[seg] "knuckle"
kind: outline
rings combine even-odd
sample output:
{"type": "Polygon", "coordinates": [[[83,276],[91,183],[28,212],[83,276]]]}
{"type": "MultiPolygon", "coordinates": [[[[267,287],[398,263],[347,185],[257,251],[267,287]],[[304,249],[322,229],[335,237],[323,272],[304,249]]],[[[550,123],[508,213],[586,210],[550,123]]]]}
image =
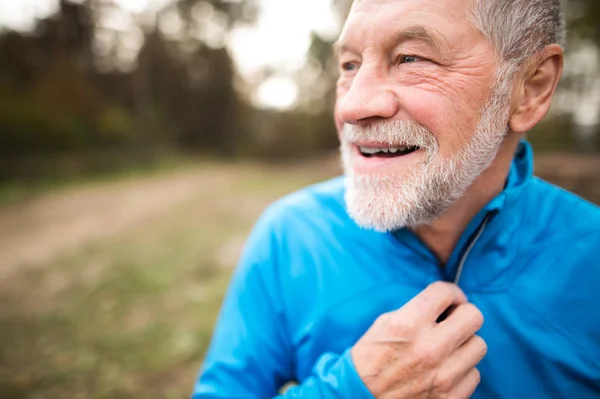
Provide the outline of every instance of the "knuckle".
{"type": "Polygon", "coordinates": [[[453,388],[453,382],[452,380],[449,376],[445,375],[443,376],[437,376],[435,380],[434,379],[433,387],[436,392],[441,393],[446,393],[450,392],[453,388]]]}
{"type": "Polygon", "coordinates": [[[482,313],[479,308],[477,308],[474,304],[470,303],[468,303],[463,305],[465,310],[466,315],[469,319],[474,325],[478,325],[480,327],[483,325],[484,321],[484,317],[482,313]]]}
{"type": "Polygon", "coordinates": [[[373,329],[386,336],[395,336],[397,328],[398,320],[398,316],[391,312],[389,313],[385,313],[379,316],[372,325],[372,329],[373,329]]]}
{"type": "Polygon", "coordinates": [[[447,289],[450,285],[450,283],[443,281],[435,281],[429,285],[429,288],[433,290],[442,289],[447,289]]]}
{"type": "Polygon", "coordinates": [[[391,324],[392,330],[395,335],[404,335],[411,334],[416,331],[418,327],[414,319],[408,318],[401,318],[394,320],[391,324]]]}
{"type": "Polygon", "coordinates": [[[486,356],[488,348],[487,344],[483,338],[477,335],[476,334],[473,338],[475,341],[475,346],[477,349],[480,358],[482,359],[486,356]]]}
{"type": "Polygon", "coordinates": [[[480,371],[476,368],[474,370],[474,380],[477,386],[481,381],[481,375],[480,371]]]}
{"type": "Polygon", "coordinates": [[[373,324],[374,326],[381,327],[385,327],[391,324],[391,314],[389,313],[384,313],[377,317],[377,318],[373,324]]]}
{"type": "Polygon", "coordinates": [[[415,321],[410,318],[397,315],[385,314],[378,317],[373,325],[378,330],[386,336],[397,338],[401,338],[404,340],[410,340],[415,334],[418,327],[415,321]]]}
{"type": "Polygon", "coordinates": [[[443,298],[447,298],[453,296],[454,289],[450,283],[438,281],[429,285],[428,289],[425,291],[431,293],[443,298]]]}
{"type": "Polygon", "coordinates": [[[414,336],[419,327],[416,321],[410,317],[404,317],[400,314],[390,315],[386,315],[380,316],[376,322],[381,329],[388,335],[399,338],[410,339],[414,336]]]}

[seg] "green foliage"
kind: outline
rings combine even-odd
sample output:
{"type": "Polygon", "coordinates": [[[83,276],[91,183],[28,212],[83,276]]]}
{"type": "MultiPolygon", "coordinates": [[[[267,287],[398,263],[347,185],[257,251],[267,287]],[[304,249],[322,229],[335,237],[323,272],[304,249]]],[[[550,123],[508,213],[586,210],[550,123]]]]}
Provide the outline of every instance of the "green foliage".
{"type": "Polygon", "coordinates": [[[115,144],[124,143],[132,143],[135,138],[135,132],[134,121],[131,115],[127,110],[120,106],[107,106],[100,114],[98,120],[98,136],[103,143],[115,144]]]}
{"type": "Polygon", "coordinates": [[[33,102],[27,98],[19,98],[15,96],[8,100],[0,100],[0,126],[2,126],[2,135],[0,135],[0,152],[27,153],[45,152],[54,150],[75,149],[83,145],[85,130],[81,127],[85,122],[76,116],[54,106],[33,102]]]}
{"type": "Polygon", "coordinates": [[[262,159],[279,161],[293,159],[310,158],[325,152],[329,153],[337,148],[338,141],[330,112],[309,113],[289,112],[280,112],[263,110],[249,113],[248,118],[244,120],[248,128],[254,135],[250,137],[249,144],[240,152],[258,155],[262,159]]]}

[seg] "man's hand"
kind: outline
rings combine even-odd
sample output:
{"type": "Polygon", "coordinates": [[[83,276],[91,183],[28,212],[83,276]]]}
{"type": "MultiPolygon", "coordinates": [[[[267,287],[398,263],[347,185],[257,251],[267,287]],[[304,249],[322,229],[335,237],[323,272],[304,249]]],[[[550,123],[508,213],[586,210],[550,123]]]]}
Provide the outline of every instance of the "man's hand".
{"type": "Polygon", "coordinates": [[[476,367],[486,354],[487,347],[482,338],[474,335],[483,325],[483,316],[475,306],[467,302],[465,295],[456,285],[441,282],[433,284],[399,310],[380,316],[373,325],[351,350],[353,361],[358,373],[367,387],[377,399],[409,399],[424,398],[467,399],[472,395],[480,381],[480,375],[476,367]],[[449,308],[453,309],[446,319],[438,323],[438,319],[449,308]]]}

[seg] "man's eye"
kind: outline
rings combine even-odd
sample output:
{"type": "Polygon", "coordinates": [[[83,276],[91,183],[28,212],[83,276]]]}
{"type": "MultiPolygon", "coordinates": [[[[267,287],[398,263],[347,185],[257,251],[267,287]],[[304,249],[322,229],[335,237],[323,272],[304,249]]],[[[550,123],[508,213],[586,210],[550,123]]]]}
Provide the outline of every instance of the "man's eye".
{"type": "Polygon", "coordinates": [[[352,72],[358,69],[358,67],[356,63],[354,62],[345,62],[341,64],[341,69],[344,71],[348,72],[352,72]]]}
{"type": "Polygon", "coordinates": [[[411,63],[412,63],[424,60],[425,59],[416,56],[408,55],[401,55],[398,60],[398,64],[411,63]]]}

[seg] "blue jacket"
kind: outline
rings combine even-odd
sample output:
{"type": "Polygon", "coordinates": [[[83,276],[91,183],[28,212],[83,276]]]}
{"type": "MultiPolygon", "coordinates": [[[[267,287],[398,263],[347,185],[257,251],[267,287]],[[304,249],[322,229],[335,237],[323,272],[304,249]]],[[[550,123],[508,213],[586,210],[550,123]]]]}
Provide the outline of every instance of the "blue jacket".
{"type": "Polygon", "coordinates": [[[398,309],[430,284],[438,280],[453,281],[461,264],[460,286],[486,318],[480,334],[488,344],[488,354],[478,367],[483,378],[473,398],[478,399],[564,398],[575,399],[600,398],[600,208],[532,176],[533,156],[529,144],[522,142],[516,154],[505,190],[482,209],[465,231],[447,266],[442,268],[432,253],[408,229],[385,234],[360,229],[347,215],[343,198],[344,184],[341,178],[320,184],[291,195],[270,206],[255,226],[225,299],[210,348],[192,398],[273,398],[288,381],[297,381],[299,385],[288,390],[281,398],[372,398],[353,367],[349,350],[380,314],[398,309]]]}

